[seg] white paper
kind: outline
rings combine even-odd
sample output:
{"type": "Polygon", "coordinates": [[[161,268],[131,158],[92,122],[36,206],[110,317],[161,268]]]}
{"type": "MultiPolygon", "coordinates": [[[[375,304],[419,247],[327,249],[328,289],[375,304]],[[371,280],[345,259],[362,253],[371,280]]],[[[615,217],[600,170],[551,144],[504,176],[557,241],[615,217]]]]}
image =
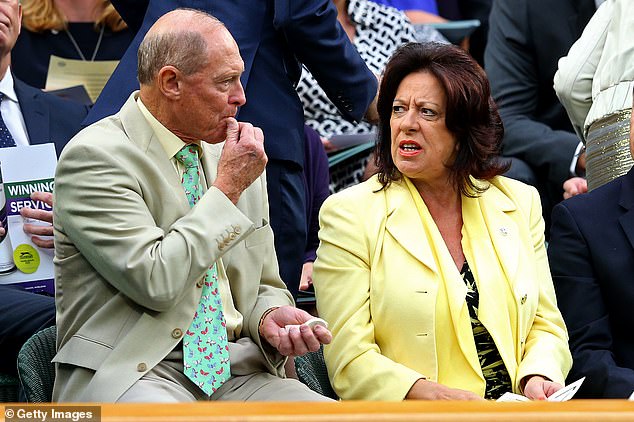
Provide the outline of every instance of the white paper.
{"type": "Polygon", "coordinates": [[[584,377],[566,386],[550,396],[547,400],[553,402],[558,402],[567,401],[571,399],[576,393],[582,384],[586,377],[584,377]]]}
{"type": "MultiPolygon", "coordinates": [[[[570,400],[576,393],[586,378],[584,377],[564,387],[553,394],[547,398],[547,401],[554,402],[561,402],[570,400]]],[[[531,400],[524,396],[508,392],[502,395],[497,401],[500,402],[526,402],[531,400]]]]}

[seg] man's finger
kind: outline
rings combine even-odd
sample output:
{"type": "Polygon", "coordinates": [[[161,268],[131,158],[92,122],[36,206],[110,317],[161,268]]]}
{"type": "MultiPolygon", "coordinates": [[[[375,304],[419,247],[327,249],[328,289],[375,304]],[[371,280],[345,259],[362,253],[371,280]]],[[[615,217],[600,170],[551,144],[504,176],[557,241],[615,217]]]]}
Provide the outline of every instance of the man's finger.
{"type": "Polygon", "coordinates": [[[229,142],[238,142],[240,131],[238,123],[236,119],[234,118],[228,118],[227,121],[227,128],[226,141],[229,142]]]}
{"type": "Polygon", "coordinates": [[[254,135],[256,140],[260,142],[264,142],[264,135],[262,129],[258,127],[254,127],[254,135]]]}

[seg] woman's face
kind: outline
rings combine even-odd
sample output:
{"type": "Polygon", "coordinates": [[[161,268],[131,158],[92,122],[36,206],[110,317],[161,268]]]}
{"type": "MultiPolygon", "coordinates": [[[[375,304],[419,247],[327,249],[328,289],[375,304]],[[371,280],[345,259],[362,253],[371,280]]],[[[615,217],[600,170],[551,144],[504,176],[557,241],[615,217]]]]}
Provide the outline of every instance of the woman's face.
{"type": "Polygon", "coordinates": [[[421,182],[427,184],[446,183],[450,175],[449,166],[453,163],[458,147],[456,138],[448,129],[445,124],[446,98],[443,87],[432,73],[422,71],[409,74],[401,82],[397,90],[393,103],[390,121],[391,131],[391,152],[393,161],[400,172],[415,182],[421,182]]]}

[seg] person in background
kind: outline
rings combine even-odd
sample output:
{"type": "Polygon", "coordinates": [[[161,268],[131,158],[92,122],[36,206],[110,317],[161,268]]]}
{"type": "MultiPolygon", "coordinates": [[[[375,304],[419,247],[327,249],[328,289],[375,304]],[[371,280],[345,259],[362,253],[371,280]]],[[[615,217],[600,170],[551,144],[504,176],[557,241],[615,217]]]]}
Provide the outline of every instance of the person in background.
{"type": "Polygon", "coordinates": [[[370,0],[376,3],[395,8],[404,12],[410,21],[415,24],[434,23],[446,22],[447,20],[439,16],[436,0],[370,0]]]}
{"type": "Polygon", "coordinates": [[[330,332],[322,326],[312,328],[304,324],[312,315],[292,306],[293,300],[279,276],[270,224],[264,170],[267,160],[262,129],[235,119],[238,108],[247,101],[239,78],[246,68],[234,39],[221,21],[206,13],[190,9],[176,9],[159,18],[146,33],[138,51],[138,78],[141,90],[133,92],[120,111],[82,130],[64,150],[57,166],[54,215],[57,334],[56,374],[53,401],[128,402],[164,402],[210,400],[326,400],[296,380],[283,379],[285,356],[302,355],[330,341],[330,332]]]}
{"type": "MultiPolygon", "coordinates": [[[[376,4],[369,0],[331,0],[337,8],[337,19],[343,28],[348,38],[368,67],[376,76],[381,74],[390,56],[400,45],[416,40],[416,34],[411,24],[403,13],[393,8],[376,4]]],[[[327,139],[334,135],[372,132],[375,128],[376,121],[350,122],[346,120],[337,107],[329,98],[317,80],[310,71],[304,69],[302,76],[297,86],[297,91],[302,102],[306,124],[317,131],[321,136],[327,139]]],[[[436,40],[441,40],[440,35],[436,40]]]]}
{"type": "Polygon", "coordinates": [[[329,175],[328,158],[325,151],[319,134],[309,126],[305,125],[304,129],[306,138],[304,171],[306,187],[307,233],[307,238],[305,250],[304,261],[299,287],[300,291],[305,291],[312,287],[312,280],[313,264],[316,258],[316,251],[319,244],[318,234],[319,228],[318,216],[322,204],[329,195],[329,175]]]}
{"type": "MultiPolygon", "coordinates": [[[[369,68],[376,75],[380,75],[392,53],[401,45],[408,42],[416,41],[416,32],[404,13],[391,7],[380,5],[368,0],[332,0],[337,9],[337,19],[345,31],[347,36],[369,68]]],[[[329,139],[334,135],[349,134],[369,134],[376,130],[376,113],[366,115],[368,118],[360,122],[351,122],[346,120],[339,107],[330,98],[310,71],[305,69],[297,86],[297,91],[302,102],[306,124],[316,130],[326,141],[326,146],[330,147],[329,139]]],[[[331,190],[336,191],[361,180],[367,163],[372,161],[369,151],[341,164],[342,168],[334,168],[332,173],[331,190]]],[[[429,33],[429,40],[444,41],[443,37],[436,31],[432,29],[429,33]]]]}
{"type": "Polygon", "coordinates": [[[403,45],[390,60],[383,76],[377,105],[380,120],[377,147],[378,174],[367,181],[329,197],[321,207],[319,245],[313,276],[319,315],[329,322],[334,340],[323,350],[332,386],[340,398],[359,400],[443,399],[475,400],[480,398],[495,399],[507,391],[521,392],[530,399],[543,400],[560,389],[571,366],[566,329],[557,306],[544,245],[544,228],[538,191],[520,182],[500,176],[508,167],[498,159],[504,129],[490,94],[485,73],[469,55],[457,46],[431,43],[403,45]]]}
{"type": "MultiPolygon", "coordinates": [[[[24,83],[12,74],[11,52],[15,45],[21,26],[22,8],[18,0],[0,1],[0,19],[4,24],[0,36],[0,120],[10,136],[3,138],[1,147],[25,146],[53,142],[59,155],[69,139],[79,131],[81,122],[88,112],[87,107],[43,92],[24,83]]],[[[0,372],[16,375],[17,366],[16,362],[18,351],[26,340],[37,331],[55,324],[54,298],[19,290],[14,286],[0,285],[0,372]]],[[[53,241],[47,237],[52,236],[52,211],[22,207],[21,212],[23,217],[47,223],[47,225],[25,224],[24,229],[31,236],[33,243],[42,248],[53,248],[53,241]]],[[[34,192],[30,197],[35,201],[42,201],[52,207],[52,194],[43,192],[34,192]]],[[[0,226],[0,237],[6,234],[6,228],[0,226]]]]}
{"type": "Polygon", "coordinates": [[[490,29],[485,52],[485,69],[491,83],[492,96],[498,105],[505,129],[502,154],[513,159],[508,176],[536,186],[541,195],[545,220],[549,223],[552,206],[563,199],[563,183],[574,176],[583,176],[585,171],[585,154],[580,153],[582,144],[574,132],[565,110],[558,100],[552,85],[559,58],[566,54],[596,10],[595,0],[556,1],[548,0],[494,0],[489,20],[490,29]]]}
{"type": "Polygon", "coordinates": [[[634,38],[631,34],[634,23],[634,2],[626,0],[607,0],[597,11],[586,27],[582,35],[571,48],[567,55],[559,60],[559,67],[554,79],[554,87],[561,102],[566,109],[576,133],[585,142],[586,166],[586,179],[578,178],[565,185],[567,197],[594,189],[628,172],[633,164],[629,146],[629,128],[634,80],[634,38]]]}
{"type": "Polygon", "coordinates": [[[116,112],[136,86],[136,55],[141,39],[159,16],[177,7],[188,7],[209,12],[223,21],[238,43],[245,65],[242,81],[249,102],[238,110],[238,118],[262,128],[266,136],[265,150],[269,159],[266,172],[271,224],[275,235],[275,248],[282,278],[293,295],[297,297],[306,241],[306,205],[303,176],[304,142],[304,121],[302,105],[294,88],[300,77],[302,63],[317,75],[319,82],[347,120],[358,122],[362,119],[377,94],[377,81],[335,20],[337,12],[330,0],[273,0],[269,1],[235,0],[178,1],[174,0],[113,0],[113,4],[132,28],[138,29],[137,36],[124,56],[89,115],[85,123],[90,123],[116,112]]]}
{"type": "Polygon", "coordinates": [[[129,29],[108,0],[23,0],[23,28],[12,54],[13,71],[17,76],[30,85],[39,88],[45,88],[51,55],[69,59],[89,61],[118,60],[123,56],[134,36],[134,32],[129,29]]]}
{"type": "MultiPolygon", "coordinates": [[[[573,365],[568,378],[572,381],[585,376],[585,380],[576,396],[580,398],[628,398],[634,391],[634,338],[632,334],[634,319],[632,308],[634,301],[634,285],[631,280],[634,268],[634,170],[630,169],[626,174],[587,193],[562,202],[553,209],[551,236],[548,249],[548,254],[558,302],[569,331],[573,365]]],[[[630,116],[629,149],[634,151],[634,117],[630,116]]],[[[630,18],[620,14],[625,19],[630,18]]]]}

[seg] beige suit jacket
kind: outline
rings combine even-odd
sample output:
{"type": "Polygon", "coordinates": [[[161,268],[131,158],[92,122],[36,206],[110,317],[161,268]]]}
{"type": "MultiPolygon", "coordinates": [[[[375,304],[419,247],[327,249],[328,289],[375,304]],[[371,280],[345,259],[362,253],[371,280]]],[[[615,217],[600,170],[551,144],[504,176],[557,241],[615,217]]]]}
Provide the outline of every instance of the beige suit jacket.
{"type": "MultiPolygon", "coordinates": [[[[384,190],[376,177],[332,196],[323,204],[320,215],[320,246],[317,253],[313,276],[319,314],[329,322],[334,339],[325,349],[325,358],[333,388],[341,398],[360,400],[402,400],[417,379],[424,378],[484,396],[486,383],[479,362],[466,300],[467,288],[432,217],[422,201],[420,213],[405,181],[394,182],[384,190]]],[[[462,248],[478,285],[479,297],[478,318],[491,334],[517,393],[521,378],[531,374],[540,374],[562,384],[572,364],[567,341],[567,332],[557,305],[544,245],[544,228],[539,197],[534,188],[503,177],[495,177],[487,191],[477,198],[462,197],[462,248]]]]}
{"type": "MultiPolygon", "coordinates": [[[[102,120],[80,132],[64,149],[57,168],[54,212],[57,325],[58,331],[57,375],[53,395],[53,401],[114,401],[134,383],[173,350],[192,321],[202,290],[197,284],[211,263],[222,257],[236,308],[245,318],[240,338],[229,345],[232,368],[236,362],[248,361],[246,372],[266,371],[282,375],[283,357],[264,350],[258,333],[258,323],[263,312],[270,307],[292,304],[292,300],[279,276],[270,227],[264,174],[245,190],[236,207],[221,191],[211,187],[194,207],[190,208],[178,176],[161,145],[135,103],[135,92],[117,114],[102,120]]],[[[209,187],[213,184],[223,144],[212,145],[203,143],[202,163],[209,187]]]]}

